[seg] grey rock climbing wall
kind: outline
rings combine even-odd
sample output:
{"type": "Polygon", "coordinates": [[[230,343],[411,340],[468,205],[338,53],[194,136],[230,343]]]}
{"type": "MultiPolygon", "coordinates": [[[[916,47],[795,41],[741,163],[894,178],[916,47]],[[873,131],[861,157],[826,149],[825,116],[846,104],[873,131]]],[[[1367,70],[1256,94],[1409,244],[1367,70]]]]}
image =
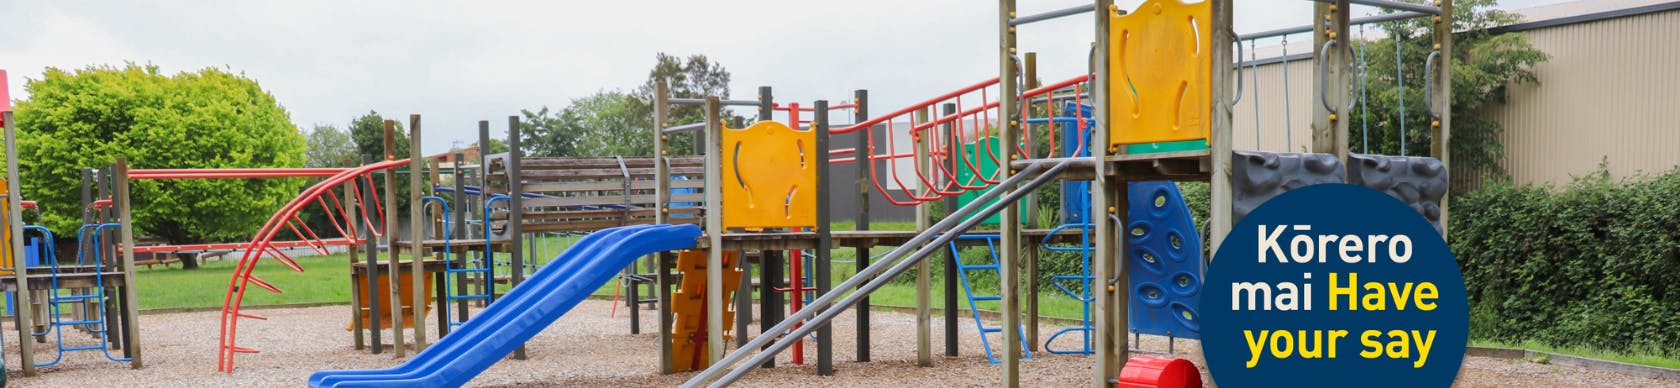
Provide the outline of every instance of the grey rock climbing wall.
{"type": "Polygon", "coordinates": [[[1437,159],[1425,157],[1349,154],[1347,183],[1358,185],[1384,192],[1410,206],[1429,221],[1438,232],[1442,231],[1440,204],[1448,189],[1448,173],[1444,165],[1437,159]]]}
{"type": "Polygon", "coordinates": [[[1233,225],[1240,222],[1246,215],[1266,201],[1289,190],[1321,183],[1344,183],[1344,169],[1342,164],[1334,155],[1311,153],[1285,153],[1254,151],[1235,151],[1232,162],[1233,210],[1233,225]]]}

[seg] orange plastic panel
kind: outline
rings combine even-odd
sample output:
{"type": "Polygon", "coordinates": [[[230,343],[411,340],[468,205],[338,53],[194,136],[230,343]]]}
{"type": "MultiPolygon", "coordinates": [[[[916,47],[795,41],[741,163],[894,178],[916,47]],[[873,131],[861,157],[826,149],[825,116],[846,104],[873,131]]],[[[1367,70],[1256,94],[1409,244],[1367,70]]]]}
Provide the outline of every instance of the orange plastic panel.
{"type": "MultiPolygon", "coordinates": [[[[0,267],[11,268],[15,268],[12,253],[11,247],[7,246],[0,250],[0,267]]],[[[0,240],[9,244],[12,237],[12,232],[9,221],[0,225],[0,240]]],[[[0,199],[0,218],[8,218],[10,194],[0,199]]],[[[9,190],[8,182],[4,178],[0,178],[0,193],[9,190]]],[[[0,270],[0,275],[7,275],[14,274],[13,270],[0,270]]],[[[0,78],[0,88],[4,87],[3,78],[0,78]]],[[[3,71],[0,71],[0,77],[4,76],[3,71]]],[[[0,91],[0,96],[4,95],[4,91],[0,91]]]]}
{"type": "Polygon", "coordinates": [[[725,228],[754,228],[815,227],[816,193],[816,168],[815,133],[811,131],[799,131],[775,121],[761,121],[743,129],[724,129],[722,136],[722,178],[723,224],[725,228]]]}
{"type": "MultiPolygon", "coordinates": [[[[677,268],[682,274],[679,288],[672,296],[672,312],[674,316],[671,339],[672,343],[672,363],[676,372],[706,369],[710,364],[708,334],[706,324],[708,311],[705,302],[707,250],[686,250],[678,253],[677,268]]],[[[727,328],[733,327],[727,323],[733,322],[735,311],[731,299],[740,285],[742,272],[736,265],[737,259],[736,252],[726,251],[722,259],[724,308],[723,319],[727,328]]],[[[727,331],[724,336],[726,340],[734,338],[727,331]]]]}
{"type": "Polygon", "coordinates": [[[1121,15],[1111,11],[1109,103],[1111,124],[1109,128],[1111,146],[1134,144],[1207,139],[1210,131],[1212,50],[1211,1],[1187,4],[1177,0],[1147,0],[1133,13],[1121,15]]]}
{"type": "MultiPolygon", "coordinates": [[[[412,292],[412,273],[407,269],[401,269],[398,281],[398,288],[399,298],[402,305],[402,327],[407,328],[413,327],[413,311],[415,299],[412,292]]],[[[380,328],[391,328],[393,324],[390,307],[390,284],[388,274],[383,273],[375,279],[375,293],[381,297],[381,309],[378,313],[380,328]]],[[[357,309],[365,326],[371,324],[372,319],[367,304],[370,299],[366,285],[365,273],[352,273],[352,281],[359,296],[357,309]]],[[[427,312],[431,311],[431,304],[433,300],[433,281],[423,281],[423,307],[427,312]]],[[[428,279],[432,273],[422,272],[422,279],[428,279]]],[[[352,330],[353,322],[346,326],[347,331],[352,330]]],[[[389,270],[390,266],[384,266],[381,270],[389,270]]]]}

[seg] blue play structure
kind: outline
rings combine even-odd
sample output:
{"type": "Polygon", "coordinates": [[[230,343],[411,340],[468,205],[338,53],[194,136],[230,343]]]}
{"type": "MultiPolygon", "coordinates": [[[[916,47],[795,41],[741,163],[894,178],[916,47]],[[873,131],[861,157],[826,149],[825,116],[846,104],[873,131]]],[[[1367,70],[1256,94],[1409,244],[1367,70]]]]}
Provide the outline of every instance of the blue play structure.
{"type": "MultiPolygon", "coordinates": [[[[1129,329],[1133,334],[1147,334],[1192,339],[1199,338],[1199,294],[1204,266],[1200,237],[1186,203],[1174,182],[1129,182],[1128,210],[1125,224],[1128,285],[1131,289],[1129,329]]],[[[1077,228],[1082,231],[1080,245],[1071,247],[1044,244],[1043,249],[1054,252],[1076,252],[1080,255],[1081,273],[1052,276],[1052,284],[1059,292],[1082,303],[1081,325],[1059,329],[1045,340],[1044,349],[1054,354],[1089,354],[1093,353],[1091,305],[1095,299],[1091,293],[1094,280],[1091,270],[1093,252],[1090,181],[1064,181],[1061,199],[1062,221],[1051,233],[1077,228]],[[1079,347],[1058,349],[1054,346],[1059,338],[1075,333],[1079,339],[1079,347]]],[[[1069,102],[1065,104],[1063,117],[1028,119],[1031,124],[1048,123],[1063,134],[1060,146],[1066,157],[1088,157],[1092,107],[1069,102]],[[1084,118],[1087,125],[1080,129],[1080,118],[1084,118]]],[[[1143,151],[1138,147],[1131,147],[1132,152],[1143,151]]]]}
{"type": "Polygon", "coordinates": [[[309,382],[312,387],[370,387],[461,386],[541,331],[588,296],[599,285],[609,280],[620,270],[638,257],[661,251],[693,248],[702,232],[695,225],[637,225],[607,229],[587,235],[528,279],[492,303],[478,316],[468,321],[457,330],[401,365],[388,369],[320,371],[311,376],[309,382]]]}

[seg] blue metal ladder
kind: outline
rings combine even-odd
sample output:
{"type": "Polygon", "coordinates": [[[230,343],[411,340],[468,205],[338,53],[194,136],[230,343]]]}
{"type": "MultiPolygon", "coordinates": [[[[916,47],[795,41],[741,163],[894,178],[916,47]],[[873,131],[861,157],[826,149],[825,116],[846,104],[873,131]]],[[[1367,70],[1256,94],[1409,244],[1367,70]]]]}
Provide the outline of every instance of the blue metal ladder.
{"type": "MultiPolygon", "coordinates": [[[[98,270],[103,267],[97,261],[102,257],[103,237],[106,228],[120,228],[121,223],[83,224],[78,230],[77,240],[79,245],[87,238],[86,230],[94,229],[93,245],[94,250],[95,286],[92,294],[62,294],[60,288],[60,270],[53,241],[54,237],[49,229],[34,225],[25,226],[23,230],[39,232],[44,238],[44,251],[39,256],[50,265],[51,271],[48,301],[51,317],[48,332],[32,333],[35,337],[44,337],[50,332],[54,333],[57,352],[53,360],[43,363],[36,363],[35,367],[51,367],[62,361],[64,353],[76,351],[101,350],[107,359],[119,362],[128,361],[132,358],[116,357],[110,353],[110,341],[106,319],[104,275],[98,270]],[[66,346],[63,338],[64,327],[82,326],[89,334],[98,334],[99,344],[82,346],[66,346]],[[89,303],[96,306],[97,313],[90,319],[65,320],[61,305],[84,305],[89,303]]],[[[86,265],[87,256],[85,252],[78,250],[77,265],[86,265]]]]}
{"type": "MultiPolygon", "coordinates": [[[[999,236],[995,234],[966,234],[958,237],[948,245],[953,256],[957,257],[957,263],[956,268],[969,304],[971,313],[978,330],[989,361],[994,365],[1001,363],[991,346],[988,334],[993,333],[1002,333],[1003,327],[989,327],[985,325],[980,315],[980,309],[977,304],[982,301],[1002,301],[1001,295],[975,295],[967,272],[974,271],[990,271],[1001,275],[999,260],[997,253],[996,242],[999,236]],[[981,264],[963,264],[956,240],[985,240],[988,248],[988,262],[981,264]]],[[[1018,324],[1016,328],[1021,344],[1023,359],[1033,359],[1032,354],[1028,350],[1024,331],[1018,324]]]]}
{"type": "Polygon", "coordinates": [[[451,308],[457,301],[474,300],[482,300],[488,303],[493,301],[494,286],[493,266],[488,265],[494,250],[490,249],[491,225],[488,218],[490,205],[496,201],[511,198],[504,195],[496,195],[485,202],[485,257],[483,261],[465,260],[463,268],[455,268],[450,241],[452,232],[450,221],[451,210],[447,201],[437,196],[422,196],[422,201],[437,202],[443,211],[444,231],[442,238],[444,242],[445,282],[443,303],[439,310],[450,329],[464,324],[466,320],[456,321],[451,318],[451,308]],[[454,284],[458,276],[483,276],[485,283],[483,294],[454,294],[454,284]]]}
{"type": "MultiPolygon", "coordinates": [[[[1091,235],[1094,225],[1090,219],[1090,181],[1064,181],[1063,185],[1062,206],[1063,224],[1052,229],[1049,235],[1055,235],[1069,228],[1079,228],[1081,232],[1081,244],[1075,247],[1057,246],[1041,241],[1044,250],[1054,252],[1078,252],[1081,256],[1079,275],[1059,275],[1051,277],[1052,285],[1065,295],[1081,303],[1082,313],[1080,325],[1061,328],[1046,339],[1044,345],[1045,351],[1055,354],[1093,354],[1091,305],[1096,300],[1090,291],[1095,278],[1091,273],[1092,256],[1095,250],[1091,235]],[[1058,337],[1073,332],[1080,332],[1081,344],[1078,350],[1058,350],[1051,347],[1058,337]],[[1077,282],[1080,288],[1077,292],[1067,287],[1070,282],[1077,282]]],[[[1063,131],[1062,150],[1072,157],[1090,157],[1090,151],[1088,146],[1092,133],[1091,108],[1086,105],[1070,102],[1064,105],[1064,116],[1051,118],[1035,118],[1026,120],[1030,124],[1049,123],[1053,130],[1059,129],[1063,131]],[[1081,129],[1081,119],[1087,124],[1081,129]]]]}

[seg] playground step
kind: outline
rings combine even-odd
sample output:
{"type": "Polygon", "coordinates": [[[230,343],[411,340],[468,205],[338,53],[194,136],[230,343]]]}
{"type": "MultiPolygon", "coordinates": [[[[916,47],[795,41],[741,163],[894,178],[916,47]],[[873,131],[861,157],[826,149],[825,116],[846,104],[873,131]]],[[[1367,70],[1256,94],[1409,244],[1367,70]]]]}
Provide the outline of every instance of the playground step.
{"type": "Polygon", "coordinates": [[[81,302],[89,300],[102,299],[104,295],[94,294],[90,294],[86,295],[53,295],[53,302],[64,303],[81,302]]]}

